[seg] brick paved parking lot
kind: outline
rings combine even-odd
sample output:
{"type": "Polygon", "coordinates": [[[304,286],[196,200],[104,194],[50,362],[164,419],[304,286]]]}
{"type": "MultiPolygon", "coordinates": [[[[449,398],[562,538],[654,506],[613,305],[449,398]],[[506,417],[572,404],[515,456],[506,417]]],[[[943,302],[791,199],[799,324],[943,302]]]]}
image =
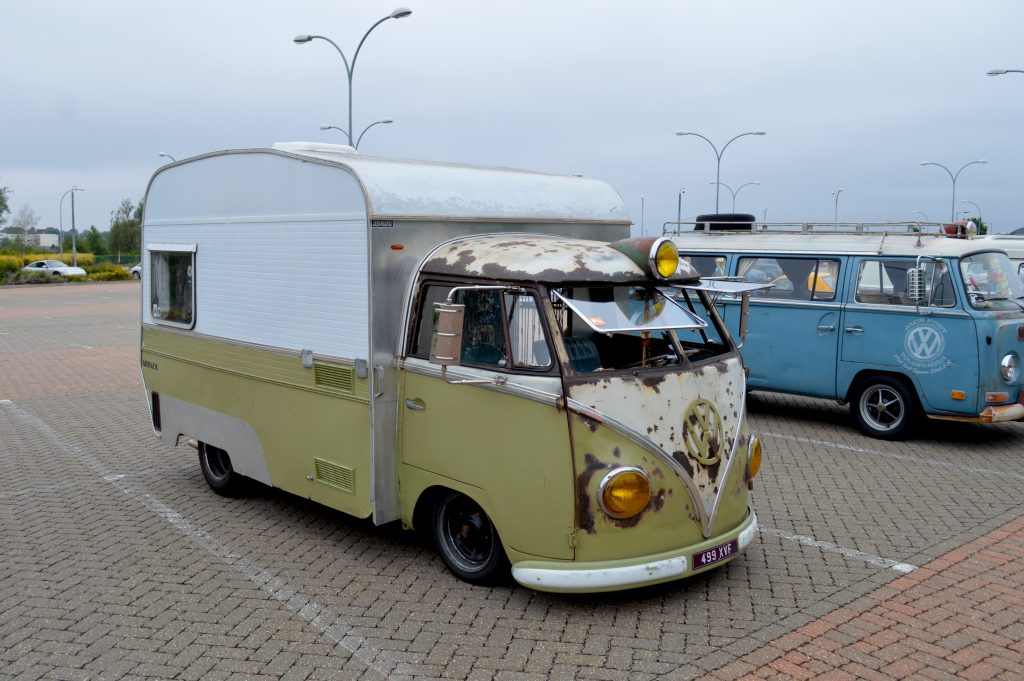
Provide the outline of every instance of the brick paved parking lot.
{"type": "Polygon", "coordinates": [[[138,282],[100,284],[0,288],[0,679],[112,679],[635,679],[757,676],[763,678],[1023,678],[1024,651],[1024,424],[980,426],[931,422],[922,438],[896,444],[863,438],[850,425],[846,410],[826,401],[754,394],[750,400],[751,423],[767,444],[766,463],[754,493],[762,534],[740,559],[695,579],[638,591],[574,597],[534,593],[513,585],[473,588],[451,577],[426,541],[393,527],[377,527],[268,488],[236,501],[214,495],[202,480],[192,448],[162,446],[151,433],[138,368],[138,282]]]}

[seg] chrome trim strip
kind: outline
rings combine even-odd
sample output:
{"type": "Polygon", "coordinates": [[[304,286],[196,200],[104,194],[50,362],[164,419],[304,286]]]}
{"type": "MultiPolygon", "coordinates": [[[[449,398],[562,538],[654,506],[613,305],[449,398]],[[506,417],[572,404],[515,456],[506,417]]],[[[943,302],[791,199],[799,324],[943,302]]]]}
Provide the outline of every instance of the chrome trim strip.
{"type": "Polygon", "coordinates": [[[845,311],[871,311],[891,313],[898,312],[914,315],[923,315],[935,317],[970,318],[970,314],[964,311],[953,308],[921,307],[872,303],[862,303],[852,302],[846,304],[845,311]]]}
{"type": "MultiPolygon", "coordinates": [[[[840,310],[843,304],[837,300],[829,301],[811,301],[797,300],[775,299],[764,297],[759,297],[751,296],[750,301],[750,305],[759,304],[767,304],[777,306],[789,306],[814,309],[840,310]]],[[[734,298],[724,299],[737,302],[741,302],[734,298]]]]}
{"type": "MultiPolygon", "coordinates": [[[[486,383],[472,384],[477,387],[517,396],[557,408],[560,404],[562,397],[561,393],[553,393],[519,383],[512,382],[518,377],[514,374],[507,374],[471,369],[464,367],[449,367],[447,373],[450,378],[471,379],[488,378],[496,376],[508,377],[508,381],[502,384],[494,383],[486,383]]],[[[441,367],[418,358],[407,358],[399,361],[399,368],[417,374],[442,379],[441,367]]],[[[559,380],[551,378],[552,382],[559,380]]]]}

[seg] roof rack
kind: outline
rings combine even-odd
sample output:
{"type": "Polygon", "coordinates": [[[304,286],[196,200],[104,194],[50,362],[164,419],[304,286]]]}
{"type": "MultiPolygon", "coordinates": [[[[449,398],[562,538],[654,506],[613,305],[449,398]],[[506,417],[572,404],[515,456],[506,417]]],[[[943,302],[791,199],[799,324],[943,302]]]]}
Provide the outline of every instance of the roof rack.
{"type": "Polygon", "coordinates": [[[858,234],[869,233],[877,235],[885,234],[900,235],[937,236],[960,238],[973,238],[973,222],[968,226],[969,221],[953,223],[922,222],[918,221],[902,222],[775,222],[769,223],[752,220],[724,220],[711,216],[701,216],[697,221],[668,221],[663,224],[663,236],[670,236],[693,233],[732,233],[743,232],[785,234],[829,233],[834,234],[858,234]]]}

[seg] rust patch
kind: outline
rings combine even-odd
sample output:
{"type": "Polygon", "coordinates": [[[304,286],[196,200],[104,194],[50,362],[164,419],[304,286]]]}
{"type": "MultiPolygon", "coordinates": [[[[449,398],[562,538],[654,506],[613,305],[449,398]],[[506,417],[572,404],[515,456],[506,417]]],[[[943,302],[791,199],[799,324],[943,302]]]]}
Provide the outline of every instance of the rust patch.
{"type": "Polygon", "coordinates": [[[600,462],[592,453],[585,453],[584,458],[585,469],[577,476],[577,493],[579,500],[577,526],[589,534],[596,534],[595,518],[589,492],[589,485],[595,473],[601,470],[611,468],[610,464],[600,462]]]}
{"type": "Polygon", "coordinates": [[[642,385],[652,390],[657,394],[660,394],[660,385],[665,379],[665,375],[647,375],[642,380],[642,385]]]}
{"type": "Polygon", "coordinates": [[[687,454],[681,451],[673,451],[672,456],[686,471],[689,476],[693,479],[694,471],[693,466],[687,454]]]}
{"type": "Polygon", "coordinates": [[[613,456],[616,458],[621,458],[621,451],[619,447],[615,447],[613,450],[613,456]]]}

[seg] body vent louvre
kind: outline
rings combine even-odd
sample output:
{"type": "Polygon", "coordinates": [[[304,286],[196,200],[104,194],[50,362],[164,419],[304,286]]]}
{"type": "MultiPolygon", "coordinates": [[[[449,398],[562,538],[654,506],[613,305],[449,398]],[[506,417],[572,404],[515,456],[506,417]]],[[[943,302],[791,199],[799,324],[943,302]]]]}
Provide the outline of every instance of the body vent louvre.
{"type": "Polygon", "coordinates": [[[354,494],[354,469],[318,458],[314,458],[315,478],[317,481],[340,490],[354,494]]]}
{"type": "Polygon", "coordinates": [[[343,366],[314,362],[314,381],[317,386],[329,388],[349,393],[353,393],[354,381],[354,372],[352,368],[343,366]]]}

